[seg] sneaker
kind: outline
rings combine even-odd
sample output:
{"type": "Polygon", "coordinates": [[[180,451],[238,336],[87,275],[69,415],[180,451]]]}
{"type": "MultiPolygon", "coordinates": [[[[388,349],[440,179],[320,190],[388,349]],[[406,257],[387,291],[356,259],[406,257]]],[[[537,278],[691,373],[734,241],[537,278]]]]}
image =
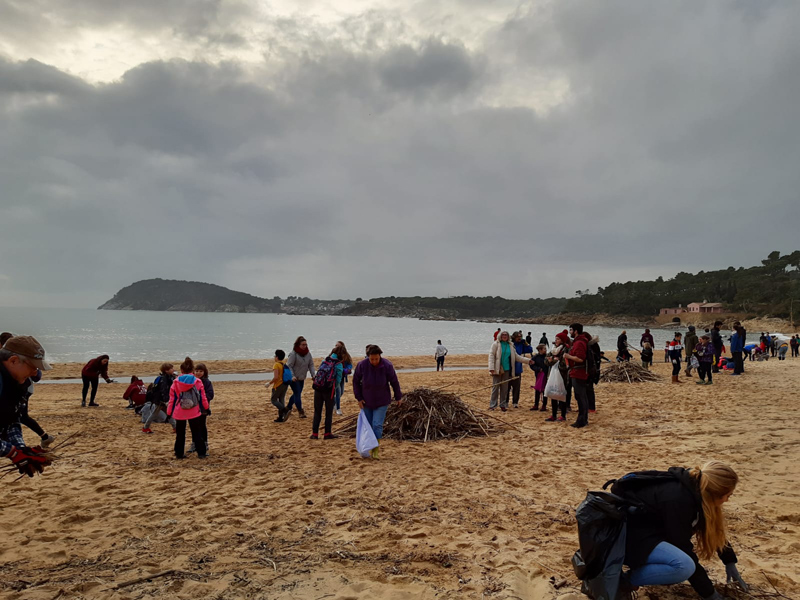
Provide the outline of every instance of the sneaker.
{"type": "Polygon", "coordinates": [[[292,412],[291,410],[287,410],[284,414],[282,418],[282,422],[286,422],[289,418],[291,416],[292,412]]]}
{"type": "Polygon", "coordinates": [[[544,420],[547,422],[555,422],[557,419],[555,417],[551,416],[547,418],[544,420]]]}
{"type": "Polygon", "coordinates": [[[530,411],[539,411],[539,407],[537,406],[533,406],[535,407],[530,408],[530,411]]]}
{"type": "Polygon", "coordinates": [[[519,407],[519,405],[517,404],[513,404],[513,408],[516,409],[520,408],[519,407]]]}
{"type": "Polygon", "coordinates": [[[177,432],[177,431],[175,427],[173,427],[172,430],[173,434],[175,434],[176,436],[177,432]]]}
{"type": "Polygon", "coordinates": [[[547,411],[547,407],[545,406],[544,406],[540,408],[540,411],[545,412],[547,411]]]}
{"type": "Polygon", "coordinates": [[[343,415],[343,411],[342,413],[341,409],[337,409],[336,411],[336,415],[341,416],[343,415]]]}
{"type": "Polygon", "coordinates": [[[146,434],[151,434],[153,433],[151,429],[149,428],[142,428],[142,432],[146,434]]]}
{"type": "Polygon", "coordinates": [[[96,403],[92,402],[91,401],[88,405],[88,406],[93,407],[99,407],[100,405],[96,403]]]}
{"type": "Polygon", "coordinates": [[[325,434],[323,437],[323,439],[328,440],[333,439],[337,439],[340,437],[337,435],[335,435],[331,433],[329,434],[325,434]]]}
{"type": "Polygon", "coordinates": [[[207,457],[207,455],[198,455],[198,458],[201,459],[206,459],[207,457]]]}
{"type": "Polygon", "coordinates": [[[591,409],[587,411],[590,413],[595,413],[597,412],[595,408],[595,410],[591,410],[591,409]]]}
{"type": "Polygon", "coordinates": [[[135,409],[135,405],[131,404],[127,406],[126,405],[125,409],[135,409]]]}
{"type": "Polygon", "coordinates": [[[56,436],[45,434],[45,436],[41,438],[41,442],[40,444],[42,448],[47,448],[55,441],[56,437],[56,436]]]}
{"type": "Polygon", "coordinates": [[[312,433],[309,439],[315,440],[319,437],[317,433],[312,433]]]}
{"type": "Polygon", "coordinates": [[[695,382],[697,386],[698,385],[706,385],[706,382],[704,380],[700,380],[695,382]]]}
{"type": "Polygon", "coordinates": [[[708,381],[704,384],[707,385],[713,385],[713,382],[712,381],[708,381]]]}
{"type": "Polygon", "coordinates": [[[303,418],[303,419],[307,418],[305,411],[301,410],[303,409],[298,409],[298,412],[299,418],[303,418]]]}
{"type": "Polygon", "coordinates": [[[501,407],[501,411],[503,412],[507,412],[507,407],[501,407]]]}
{"type": "Polygon", "coordinates": [[[379,453],[379,447],[375,447],[371,452],[371,458],[377,460],[381,459],[380,458],[379,453]]]}
{"type": "Polygon", "coordinates": [[[566,420],[566,418],[562,416],[559,416],[557,419],[558,422],[565,422],[566,420]]]}
{"type": "Polygon", "coordinates": [[[196,449],[194,443],[192,443],[189,448],[187,453],[194,453],[196,449]]]}
{"type": "Polygon", "coordinates": [[[81,403],[81,407],[86,407],[86,403],[85,401],[81,403]]]}

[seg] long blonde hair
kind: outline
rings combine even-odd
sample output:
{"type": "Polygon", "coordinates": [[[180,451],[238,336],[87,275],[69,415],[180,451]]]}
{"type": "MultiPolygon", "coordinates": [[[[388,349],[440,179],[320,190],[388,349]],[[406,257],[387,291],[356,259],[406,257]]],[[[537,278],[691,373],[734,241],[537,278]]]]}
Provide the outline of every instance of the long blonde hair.
{"type": "Polygon", "coordinates": [[[690,470],[690,476],[698,482],[702,500],[702,508],[706,527],[696,532],[698,556],[703,559],[709,559],[726,546],[727,540],[725,520],[719,500],[733,492],[738,482],[738,476],[730,466],[719,461],[709,461],[700,468],[694,468],[690,470]]]}

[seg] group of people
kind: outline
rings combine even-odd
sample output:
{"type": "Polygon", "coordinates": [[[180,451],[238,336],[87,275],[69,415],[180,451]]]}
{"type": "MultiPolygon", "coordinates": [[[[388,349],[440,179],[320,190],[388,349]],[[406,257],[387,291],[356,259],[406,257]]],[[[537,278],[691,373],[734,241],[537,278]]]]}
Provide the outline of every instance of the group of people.
{"type": "Polygon", "coordinates": [[[492,379],[492,387],[489,410],[508,411],[510,401],[511,408],[519,408],[524,363],[535,373],[535,399],[530,411],[546,411],[548,402],[547,385],[552,371],[555,367],[561,380],[563,393],[550,397],[552,415],[545,420],[551,422],[564,422],[574,393],[578,406],[578,417],[571,427],[580,428],[588,425],[588,414],[596,412],[595,386],[599,380],[599,369],[602,358],[598,339],[583,330],[583,324],[573,323],[568,329],[557,334],[551,349],[545,333],[535,349],[530,345],[530,331],[525,339],[520,330],[510,334],[506,331],[498,330],[488,356],[488,366],[492,379]]]}
{"type": "MultiPolygon", "coordinates": [[[[348,376],[352,374],[354,396],[370,425],[377,440],[382,438],[383,426],[388,408],[392,401],[402,402],[402,393],[394,366],[390,361],[382,357],[383,352],[378,345],[370,344],[365,347],[365,358],[353,367],[353,360],[343,341],[339,341],[316,369],[306,339],[300,335],[296,340],[288,357],[281,348],[274,352],[273,379],[265,385],[271,389],[271,402],[278,410],[276,423],[285,423],[296,406],[299,418],[307,418],[302,406],[302,394],[307,376],[311,376],[314,393],[314,411],[310,439],[319,440],[320,425],[324,426],[322,439],[331,440],[339,437],[332,432],[332,421],[334,409],[338,415],[342,415],[341,400],[348,376]],[[293,394],[285,404],[285,397],[290,388],[293,394]],[[324,425],[322,420],[324,408],[324,425]]],[[[371,450],[371,458],[379,459],[379,446],[371,450]]]]}

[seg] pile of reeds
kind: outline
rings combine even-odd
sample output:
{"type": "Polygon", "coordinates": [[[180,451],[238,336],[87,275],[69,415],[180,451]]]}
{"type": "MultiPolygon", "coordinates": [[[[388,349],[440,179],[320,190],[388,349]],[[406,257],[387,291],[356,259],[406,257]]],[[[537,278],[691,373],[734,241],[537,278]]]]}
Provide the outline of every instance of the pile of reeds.
{"type": "MultiPolygon", "coordinates": [[[[506,429],[504,422],[468,405],[455,394],[427,388],[419,387],[405,394],[401,405],[393,401],[388,410],[384,424],[383,437],[398,440],[424,442],[448,439],[453,440],[460,440],[466,437],[483,437],[500,433],[506,429]]],[[[335,433],[356,436],[358,413],[343,420],[335,433]]]]}
{"type": "Polygon", "coordinates": [[[599,378],[600,382],[612,383],[619,382],[636,383],[658,381],[659,377],[651,371],[633,362],[618,362],[602,370],[599,378]]]}

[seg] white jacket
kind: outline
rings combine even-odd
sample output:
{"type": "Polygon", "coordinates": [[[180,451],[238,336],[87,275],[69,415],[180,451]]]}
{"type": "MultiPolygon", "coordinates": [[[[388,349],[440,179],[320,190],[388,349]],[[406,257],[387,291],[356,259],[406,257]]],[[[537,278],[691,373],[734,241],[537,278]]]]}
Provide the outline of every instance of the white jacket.
{"type": "MultiPolygon", "coordinates": [[[[502,349],[501,342],[497,339],[492,346],[488,358],[488,362],[489,370],[498,373],[500,372],[502,357],[502,349]]],[[[511,370],[513,375],[515,362],[526,363],[530,363],[530,359],[517,354],[514,344],[509,342],[511,353],[511,370]]]]}

